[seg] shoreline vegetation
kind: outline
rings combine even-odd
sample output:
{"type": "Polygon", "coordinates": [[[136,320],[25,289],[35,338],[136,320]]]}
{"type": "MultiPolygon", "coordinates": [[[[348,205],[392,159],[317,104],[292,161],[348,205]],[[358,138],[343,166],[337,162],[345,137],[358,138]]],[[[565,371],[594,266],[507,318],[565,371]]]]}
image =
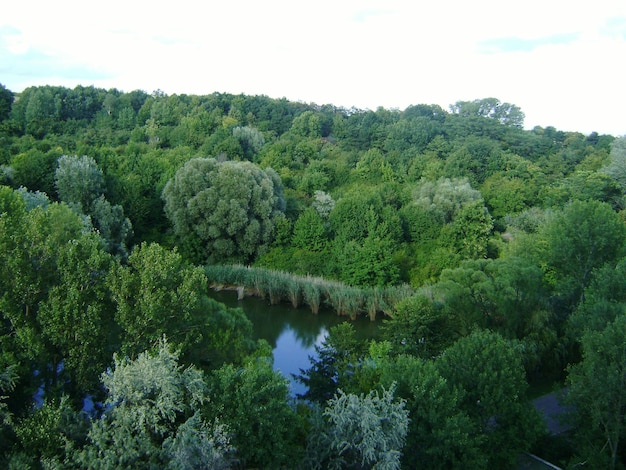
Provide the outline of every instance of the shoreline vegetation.
{"type": "Polygon", "coordinates": [[[414,293],[414,289],[407,284],[382,287],[360,287],[352,286],[336,281],[308,275],[302,276],[282,271],[234,264],[236,265],[206,265],[204,269],[211,288],[216,291],[229,290],[237,291],[238,299],[242,299],[246,296],[253,296],[268,300],[271,306],[287,301],[296,309],[306,304],[313,314],[318,314],[320,307],[326,305],[335,311],[338,316],[346,316],[354,320],[360,315],[367,315],[373,322],[379,314],[393,318],[395,306],[402,300],[414,293]]]}

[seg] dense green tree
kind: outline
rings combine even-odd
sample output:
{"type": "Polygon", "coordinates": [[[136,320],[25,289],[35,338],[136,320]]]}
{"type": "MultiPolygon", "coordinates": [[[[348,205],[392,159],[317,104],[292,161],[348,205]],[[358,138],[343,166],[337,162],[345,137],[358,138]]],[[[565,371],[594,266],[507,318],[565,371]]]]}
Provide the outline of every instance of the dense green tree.
{"type": "Polygon", "coordinates": [[[503,217],[508,214],[518,213],[530,207],[534,201],[535,196],[533,185],[527,180],[508,176],[506,172],[494,174],[485,180],[480,190],[485,199],[485,204],[489,209],[491,214],[496,218],[503,217]]]}
{"type": "Polygon", "coordinates": [[[13,156],[10,162],[11,174],[11,178],[13,185],[26,187],[29,191],[40,191],[45,193],[51,197],[55,194],[54,176],[58,156],[52,151],[44,152],[35,148],[33,148],[25,152],[13,156]]]}
{"type": "Polygon", "coordinates": [[[50,204],[47,208],[37,207],[26,213],[24,202],[19,193],[3,188],[0,205],[3,210],[0,220],[0,240],[2,265],[13,275],[0,277],[0,310],[3,316],[4,327],[8,336],[4,338],[24,361],[23,366],[28,367],[32,362],[40,371],[40,377],[48,387],[54,381],[59,371],[57,367],[62,358],[58,356],[54,357],[42,333],[42,326],[38,317],[39,305],[45,301],[51,289],[60,283],[60,278],[58,265],[59,253],[67,244],[84,236],[85,224],[68,206],[60,204],[50,204]]]}
{"type": "Polygon", "coordinates": [[[182,359],[187,363],[193,363],[200,367],[218,367],[225,361],[229,362],[239,360],[249,352],[253,346],[249,341],[252,326],[240,309],[229,309],[207,296],[208,282],[201,268],[188,265],[177,252],[168,250],[157,244],[143,244],[134,249],[128,260],[128,265],[116,265],[108,277],[108,284],[116,305],[116,320],[123,331],[122,352],[133,356],[149,348],[164,335],[181,351],[182,359]]]}
{"type": "Polygon", "coordinates": [[[461,405],[464,392],[456,387],[441,375],[435,362],[410,355],[402,354],[398,356],[372,357],[375,369],[380,372],[380,383],[385,387],[393,383],[397,383],[397,395],[406,400],[406,408],[409,412],[409,424],[404,454],[402,460],[404,468],[420,468],[425,466],[435,469],[464,468],[484,468],[487,464],[487,460],[481,449],[485,437],[476,433],[474,425],[467,412],[463,410],[461,405]]]}
{"type": "Polygon", "coordinates": [[[377,149],[371,149],[364,153],[356,165],[355,172],[358,178],[370,183],[387,182],[395,181],[394,171],[389,162],[385,160],[385,158],[381,151],[377,149]]]}
{"type": "Polygon", "coordinates": [[[11,109],[13,102],[14,98],[14,94],[11,90],[7,89],[4,85],[0,83],[0,123],[7,119],[10,115],[11,109]]]}
{"type": "Polygon", "coordinates": [[[626,236],[626,227],[623,222],[608,204],[595,201],[573,201],[567,205],[543,226],[539,235],[540,242],[536,260],[543,265],[544,269],[553,280],[558,295],[562,296],[566,304],[573,305],[584,299],[584,292],[592,278],[593,270],[608,262],[614,263],[624,253],[624,240],[626,236]]]}
{"type": "Polygon", "coordinates": [[[301,456],[298,441],[302,434],[302,423],[289,403],[289,394],[288,381],[280,373],[273,370],[269,358],[261,357],[247,361],[241,368],[228,364],[217,370],[210,376],[209,399],[205,407],[207,415],[224,423],[232,434],[232,443],[237,449],[237,456],[247,468],[282,468],[292,466],[301,456]]]}
{"type": "Polygon", "coordinates": [[[195,261],[223,262],[229,260],[249,262],[268,249],[273,237],[275,221],[284,210],[285,206],[280,179],[274,171],[268,168],[265,172],[250,162],[219,161],[210,158],[189,160],[167,184],[163,192],[165,211],[173,226],[175,232],[183,241],[186,253],[191,253],[195,261]]]}
{"type": "Polygon", "coordinates": [[[494,227],[493,220],[481,200],[467,205],[462,208],[453,222],[444,227],[441,235],[443,243],[462,259],[475,259],[488,257],[489,241],[494,227]]]}
{"type": "Polygon", "coordinates": [[[118,342],[114,335],[116,328],[114,324],[112,303],[105,283],[105,279],[113,262],[110,256],[103,250],[102,241],[94,233],[69,242],[65,245],[58,247],[57,269],[59,274],[59,283],[51,288],[46,299],[39,308],[38,320],[42,327],[42,333],[57,350],[64,363],[64,370],[72,380],[71,386],[83,391],[94,392],[98,387],[99,375],[105,369],[118,342]]]}
{"type": "Polygon", "coordinates": [[[450,312],[423,295],[418,294],[402,300],[396,306],[392,318],[386,321],[383,326],[384,338],[392,343],[395,353],[409,354],[424,358],[430,358],[439,355],[444,349],[452,344],[463,332],[459,330],[454,317],[450,312]]]}
{"type": "Polygon", "coordinates": [[[626,400],[626,316],[621,314],[602,330],[586,332],[582,339],[583,359],[580,363],[570,367],[567,381],[568,391],[565,400],[572,408],[570,412],[570,422],[574,427],[573,431],[576,456],[572,464],[578,465],[582,462],[595,468],[621,468],[625,462],[622,445],[626,429],[626,417],[624,404],[626,400]]]}
{"type": "Polygon", "coordinates": [[[398,250],[398,244],[394,242],[390,235],[379,235],[374,231],[370,231],[362,241],[337,239],[334,246],[336,269],[342,282],[351,285],[365,287],[395,285],[399,283],[400,277],[400,269],[392,254],[398,250]]]}
{"type": "Polygon", "coordinates": [[[294,224],[293,231],[293,236],[291,245],[297,248],[304,249],[315,252],[323,251],[327,243],[326,232],[322,218],[318,212],[313,207],[309,207],[300,215],[294,224]]]}
{"type": "Polygon", "coordinates": [[[6,394],[10,394],[15,389],[15,385],[18,378],[15,364],[5,365],[6,358],[2,356],[2,362],[0,366],[0,450],[3,457],[0,457],[0,464],[6,465],[5,459],[11,451],[12,438],[13,432],[13,417],[5,401],[8,397],[6,394]]]}
{"type": "Polygon", "coordinates": [[[606,264],[594,272],[591,282],[585,293],[585,298],[578,306],[576,310],[568,319],[569,332],[572,340],[578,342],[586,331],[601,331],[618,317],[626,313],[626,259],[621,259],[614,267],[612,263],[606,264]]]}
{"type": "Polygon", "coordinates": [[[85,416],[76,412],[66,395],[58,399],[46,399],[26,416],[19,420],[15,425],[15,432],[19,445],[14,446],[13,451],[7,455],[8,459],[7,468],[61,468],[76,467],[69,463],[73,457],[72,450],[74,444],[83,442],[88,429],[89,423],[85,416]]]}
{"type": "Polygon", "coordinates": [[[442,376],[460,393],[459,408],[468,415],[473,424],[473,433],[483,438],[481,445],[481,454],[486,458],[488,465],[502,468],[514,465],[520,452],[530,449],[542,431],[541,418],[526,398],[527,384],[520,351],[499,335],[486,330],[479,330],[459,340],[449,348],[437,360],[437,366],[442,376]]]}

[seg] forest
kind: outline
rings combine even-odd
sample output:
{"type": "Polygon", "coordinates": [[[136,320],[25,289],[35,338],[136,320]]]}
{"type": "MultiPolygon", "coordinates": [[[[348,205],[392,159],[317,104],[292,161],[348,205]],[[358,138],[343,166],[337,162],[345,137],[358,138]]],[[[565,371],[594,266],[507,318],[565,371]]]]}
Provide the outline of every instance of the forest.
{"type": "Polygon", "coordinates": [[[19,93],[0,87],[0,467],[12,469],[118,468],[159,469],[289,469],[515,468],[520,455],[529,451],[565,468],[624,468],[626,464],[626,175],[626,137],[560,131],[553,127],[525,129],[522,109],[492,97],[454,103],[448,109],[421,103],[403,109],[350,109],[257,96],[216,93],[204,96],[49,86],[30,87],[19,93]],[[210,297],[220,287],[258,296],[270,303],[289,303],[304,315],[315,315],[323,305],[347,319],[333,329],[297,379],[308,387],[304,396],[291,397],[286,378],[273,369],[270,344],[252,337],[252,325],[241,308],[229,308],[210,297]],[[531,399],[556,389],[562,392],[564,434],[551,435],[531,399]],[[363,315],[380,324],[380,338],[357,341],[351,319],[363,315]]]}

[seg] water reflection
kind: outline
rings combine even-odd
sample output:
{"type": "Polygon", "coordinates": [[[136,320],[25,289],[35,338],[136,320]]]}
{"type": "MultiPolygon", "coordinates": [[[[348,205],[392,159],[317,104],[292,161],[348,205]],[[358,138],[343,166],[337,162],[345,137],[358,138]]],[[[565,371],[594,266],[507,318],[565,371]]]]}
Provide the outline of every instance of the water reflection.
{"type": "Polygon", "coordinates": [[[264,339],[272,346],[274,357],[274,368],[278,370],[290,380],[292,395],[305,393],[306,389],[303,385],[293,380],[292,374],[298,374],[301,369],[307,369],[310,365],[309,356],[315,356],[315,346],[321,344],[326,337],[330,328],[335,325],[345,321],[350,321],[355,327],[357,337],[363,339],[375,337],[379,322],[372,322],[365,317],[352,321],[344,317],[338,317],[333,311],[321,309],[318,315],[313,315],[306,306],[296,309],[287,304],[270,306],[266,300],[250,297],[238,301],[236,293],[228,291],[211,292],[212,297],[230,307],[241,307],[253,324],[253,334],[255,339],[264,339]]]}

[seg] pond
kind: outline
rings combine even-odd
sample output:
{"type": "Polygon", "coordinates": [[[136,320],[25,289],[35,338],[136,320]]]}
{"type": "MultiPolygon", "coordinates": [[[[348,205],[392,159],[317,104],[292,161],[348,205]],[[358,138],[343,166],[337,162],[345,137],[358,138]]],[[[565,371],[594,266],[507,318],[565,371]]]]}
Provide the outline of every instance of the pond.
{"type": "Polygon", "coordinates": [[[264,339],[272,346],[274,358],[274,369],[281,372],[290,382],[292,396],[306,392],[306,387],[294,380],[292,374],[299,374],[301,369],[308,369],[310,365],[309,356],[316,357],[315,346],[322,344],[332,326],[348,321],[354,325],[357,338],[362,339],[368,339],[375,338],[380,324],[379,320],[372,322],[366,315],[350,321],[347,317],[339,317],[332,311],[321,308],[319,314],[315,315],[305,306],[295,309],[288,303],[269,306],[268,301],[255,297],[248,297],[238,301],[236,292],[228,291],[211,292],[210,296],[228,306],[242,308],[252,323],[254,339],[264,339]]]}

